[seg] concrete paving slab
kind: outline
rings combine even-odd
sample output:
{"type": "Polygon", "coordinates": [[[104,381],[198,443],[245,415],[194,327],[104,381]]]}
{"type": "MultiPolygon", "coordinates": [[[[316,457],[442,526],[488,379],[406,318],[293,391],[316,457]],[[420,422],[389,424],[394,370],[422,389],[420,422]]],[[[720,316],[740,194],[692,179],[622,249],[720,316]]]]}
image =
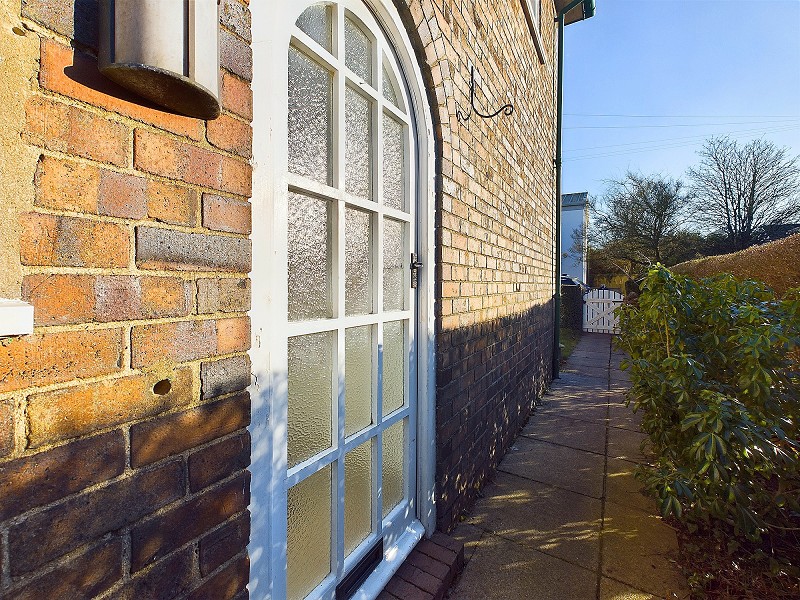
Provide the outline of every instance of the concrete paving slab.
{"type": "Polygon", "coordinates": [[[579,420],[594,422],[605,424],[607,419],[608,407],[604,402],[587,402],[583,403],[565,402],[557,400],[547,402],[543,403],[540,409],[542,414],[546,414],[579,420]]]}
{"type": "Polygon", "coordinates": [[[581,365],[573,368],[566,369],[562,369],[562,376],[566,373],[572,374],[573,373],[578,374],[583,377],[603,379],[607,381],[609,376],[609,370],[607,366],[595,366],[581,365]]]}
{"type": "Polygon", "coordinates": [[[641,412],[634,413],[632,408],[626,407],[623,405],[612,405],[609,406],[608,414],[609,426],[613,427],[638,431],[641,424],[642,416],[641,412]]]}
{"type": "Polygon", "coordinates": [[[520,437],[516,441],[499,466],[498,470],[530,479],[596,498],[602,498],[605,457],[575,449],[520,437]]]}
{"type": "Polygon", "coordinates": [[[606,428],[604,424],[591,421],[584,421],[561,416],[551,413],[544,414],[534,414],[526,427],[522,430],[521,435],[535,439],[559,444],[578,449],[601,454],[605,454],[606,436],[606,428]]]}
{"type": "Polygon", "coordinates": [[[601,578],[600,593],[600,600],[665,600],[662,598],[649,593],[638,590],[624,584],[605,577],[601,578]]]}
{"type": "Polygon", "coordinates": [[[485,488],[470,517],[455,530],[454,537],[464,542],[468,566],[449,597],[457,600],[514,599],[537,600],[671,600],[688,598],[688,588],[673,560],[678,548],[675,532],[656,515],[655,502],[643,494],[633,472],[643,458],[639,446],[644,437],[640,430],[641,416],[625,405],[625,390],[629,388],[627,373],[616,369],[623,354],[611,349],[609,335],[584,334],[561,376],[545,396],[500,465],[494,482],[485,488]]]}
{"type": "Polygon", "coordinates": [[[467,570],[466,568],[448,597],[452,600],[484,600],[491,599],[516,600],[573,600],[592,599],[596,597],[597,577],[594,572],[540,552],[522,547],[515,543],[496,536],[487,535],[481,542],[467,570]]]}
{"type": "Polygon", "coordinates": [[[641,463],[645,461],[645,455],[642,451],[642,443],[648,438],[644,433],[629,429],[609,428],[608,453],[609,457],[618,458],[629,460],[637,463],[641,463]]]}
{"type": "Polygon", "coordinates": [[[578,356],[571,356],[566,363],[562,364],[561,371],[580,372],[584,368],[592,368],[608,370],[609,367],[608,358],[590,354],[586,355],[578,356]]]}
{"type": "Polygon", "coordinates": [[[481,540],[485,533],[484,529],[475,526],[467,522],[461,522],[449,535],[455,540],[464,544],[464,555],[465,565],[469,563],[481,540]]]}
{"type": "Polygon", "coordinates": [[[592,377],[580,374],[566,372],[562,372],[560,376],[560,382],[580,385],[586,389],[607,389],[608,385],[608,375],[600,377],[592,377]]]}
{"type": "Polygon", "coordinates": [[[688,598],[688,589],[676,566],[674,558],[678,551],[676,533],[657,516],[630,509],[629,507],[608,501],[605,506],[605,515],[602,536],[603,543],[602,574],[662,598],[688,598]]]}
{"type": "Polygon", "coordinates": [[[607,458],[606,496],[607,502],[612,502],[651,514],[656,508],[655,500],[645,495],[642,491],[642,484],[634,477],[637,465],[629,461],[613,458],[607,458]]]}
{"type": "Polygon", "coordinates": [[[498,473],[496,480],[485,489],[483,498],[478,501],[467,523],[495,535],[512,540],[526,547],[534,548],[586,568],[599,569],[600,546],[599,541],[602,512],[602,501],[505,473],[498,473]]]}

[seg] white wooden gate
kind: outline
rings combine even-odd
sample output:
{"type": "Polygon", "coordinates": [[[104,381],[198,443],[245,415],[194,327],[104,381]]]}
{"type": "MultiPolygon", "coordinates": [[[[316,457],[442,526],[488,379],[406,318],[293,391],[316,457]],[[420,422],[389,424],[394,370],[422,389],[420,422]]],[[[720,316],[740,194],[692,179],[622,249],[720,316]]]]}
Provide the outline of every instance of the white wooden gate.
{"type": "Polygon", "coordinates": [[[622,304],[624,296],[615,291],[602,289],[592,289],[584,298],[583,329],[586,332],[611,333],[619,333],[619,319],[613,311],[622,304]]]}

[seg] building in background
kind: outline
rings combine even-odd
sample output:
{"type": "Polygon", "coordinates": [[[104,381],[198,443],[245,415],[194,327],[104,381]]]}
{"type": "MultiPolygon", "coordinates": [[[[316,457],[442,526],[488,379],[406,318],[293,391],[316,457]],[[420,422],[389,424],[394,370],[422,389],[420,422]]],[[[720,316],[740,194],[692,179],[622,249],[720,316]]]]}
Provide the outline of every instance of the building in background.
{"type": "Polygon", "coordinates": [[[588,192],[562,194],[562,209],[561,220],[562,242],[561,273],[586,284],[588,276],[588,241],[589,211],[588,192]]]}

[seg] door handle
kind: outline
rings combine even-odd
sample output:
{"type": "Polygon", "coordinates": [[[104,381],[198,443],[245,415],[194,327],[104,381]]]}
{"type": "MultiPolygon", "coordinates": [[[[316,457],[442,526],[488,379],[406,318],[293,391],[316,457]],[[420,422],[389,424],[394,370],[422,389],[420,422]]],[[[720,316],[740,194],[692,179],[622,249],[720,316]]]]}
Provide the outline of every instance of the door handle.
{"type": "Polygon", "coordinates": [[[410,266],[411,272],[411,288],[415,290],[418,286],[419,276],[419,269],[423,267],[423,263],[418,261],[417,255],[412,253],[410,266]]]}

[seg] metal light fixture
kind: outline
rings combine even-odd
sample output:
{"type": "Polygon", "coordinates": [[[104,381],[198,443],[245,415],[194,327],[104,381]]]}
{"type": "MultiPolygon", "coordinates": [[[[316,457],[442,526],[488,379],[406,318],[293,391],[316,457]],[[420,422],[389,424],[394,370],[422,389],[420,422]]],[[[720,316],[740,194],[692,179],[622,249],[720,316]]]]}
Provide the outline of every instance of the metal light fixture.
{"type": "Polygon", "coordinates": [[[100,0],[100,35],[99,68],[104,75],[129,90],[159,105],[186,116],[205,119],[214,119],[220,115],[219,52],[219,29],[218,0],[100,0]]]}

